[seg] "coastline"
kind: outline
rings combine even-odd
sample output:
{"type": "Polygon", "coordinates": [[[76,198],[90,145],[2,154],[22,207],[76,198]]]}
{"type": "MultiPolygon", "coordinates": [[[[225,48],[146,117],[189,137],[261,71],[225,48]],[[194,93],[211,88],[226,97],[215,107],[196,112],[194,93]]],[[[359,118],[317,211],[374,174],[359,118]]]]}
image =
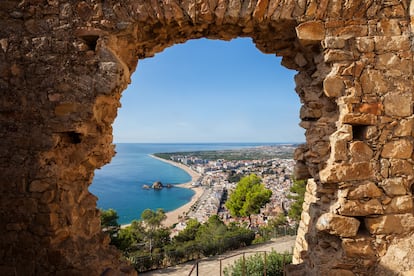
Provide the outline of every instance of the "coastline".
{"type": "MultiPolygon", "coordinates": [[[[185,183],[175,185],[173,186],[191,189],[195,192],[190,201],[184,205],[181,206],[171,211],[166,212],[166,218],[163,222],[163,226],[168,227],[173,225],[179,222],[179,217],[188,212],[193,204],[198,200],[203,193],[203,188],[199,186],[193,188],[192,183],[196,181],[201,175],[183,164],[168,160],[163,159],[155,156],[151,154],[149,154],[150,157],[169,164],[179,168],[185,171],[190,175],[191,179],[190,181],[185,183]]],[[[125,224],[120,227],[123,228],[130,226],[130,224],[125,224]]]]}
{"type": "Polygon", "coordinates": [[[150,154],[149,156],[160,161],[164,162],[179,168],[187,172],[191,176],[191,180],[185,183],[174,185],[174,186],[192,189],[196,193],[192,197],[190,201],[184,205],[174,210],[166,212],[167,217],[162,224],[167,227],[171,226],[174,224],[179,222],[178,216],[181,216],[189,211],[192,205],[199,199],[203,192],[203,188],[199,186],[200,187],[192,187],[192,183],[196,181],[201,175],[183,164],[168,160],[160,158],[150,154]]]}

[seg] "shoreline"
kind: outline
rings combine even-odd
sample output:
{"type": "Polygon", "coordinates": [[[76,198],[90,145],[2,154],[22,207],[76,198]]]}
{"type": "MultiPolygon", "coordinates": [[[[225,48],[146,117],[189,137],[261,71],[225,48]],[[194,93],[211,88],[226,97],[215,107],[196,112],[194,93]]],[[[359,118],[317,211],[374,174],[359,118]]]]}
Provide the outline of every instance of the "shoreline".
{"type": "MultiPolygon", "coordinates": [[[[201,175],[183,164],[168,160],[157,157],[150,153],[149,156],[160,161],[164,162],[179,168],[185,171],[190,175],[191,179],[189,182],[174,185],[172,186],[186,188],[193,190],[195,192],[190,201],[187,203],[181,206],[176,209],[166,212],[166,219],[163,221],[162,226],[169,227],[179,222],[178,216],[181,216],[189,211],[191,207],[200,197],[203,193],[203,188],[199,186],[194,188],[192,185],[201,175]]],[[[132,224],[124,224],[120,227],[123,228],[130,226],[132,224]]]]}
{"type": "Polygon", "coordinates": [[[189,211],[192,205],[199,199],[203,192],[203,187],[193,187],[192,185],[201,175],[183,164],[168,160],[157,157],[151,154],[149,156],[160,161],[164,162],[179,168],[185,171],[190,175],[191,179],[190,181],[185,183],[174,185],[174,186],[192,189],[195,192],[190,201],[184,205],[174,210],[166,212],[167,218],[163,221],[163,225],[167,227],[171,226],[174,224],[179,222],[178,216],[181,216],[189,211]]]}

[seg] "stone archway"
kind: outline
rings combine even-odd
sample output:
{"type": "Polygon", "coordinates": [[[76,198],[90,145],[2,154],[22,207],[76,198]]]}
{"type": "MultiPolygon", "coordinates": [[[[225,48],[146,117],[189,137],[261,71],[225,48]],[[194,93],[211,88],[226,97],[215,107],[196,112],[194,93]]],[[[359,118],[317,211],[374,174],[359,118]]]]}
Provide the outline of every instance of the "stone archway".
{"type": "Polygon", "coordinates": [[[414,228],[412,195],[413,169],[412,65],[411,36],[408,1],[226,0],[177,0],[75,1],[41,0],[13,1],[1,1],[0,18],[0,83],[2,100],[0,104],[1,163],[0,271],[2,275],[29,275],[38,274],[75,275],[96,274],[111,268],[129,273],[118,259],[119,253],[108,246],[109,239],[101,233],[95,197],[87,191],[95,169],[110,161],[113,153],[111,124],[116,116],[120,96],[137,64],[138,59],[149,57],[174,44],[201,37],[226,40],[238,37],[252,37],[260,51],[283,56],[283,65],[298,71],[296,90],[304,104],[300,113],[302,127],[306,129],[306,143],[296,153],[298,176],[314,178],[308,185],[307,207],[301,230],[308,240],[298,239],[296,260],[303,264],[291,268],[290,273],[313,275],[336,272],[342,275],[353,275],[351,271],[364,274],[408,271],[414,268],[414,262],[408,253],[414,228]]]}

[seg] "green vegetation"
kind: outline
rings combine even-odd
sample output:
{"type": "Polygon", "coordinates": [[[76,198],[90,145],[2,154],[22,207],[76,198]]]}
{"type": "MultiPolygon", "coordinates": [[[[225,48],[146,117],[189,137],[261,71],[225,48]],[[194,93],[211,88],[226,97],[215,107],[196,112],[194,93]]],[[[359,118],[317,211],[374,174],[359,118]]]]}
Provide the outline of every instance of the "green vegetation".
{"type": "Polygon", "coordinates": [[[306,189],[306,180],[293,180],[293,184],[291,188],[290,189],[291,194],[287,197],[294,200],[288,212],[289,217],[294,220],[298,222],[300,221],[301,217],[302,210],[302,206],[304,201],[304,196],[306,189]]]}
{"type": "Polygon", "coordinates": [[[281,212],[278,216],[269,220],[266,225],[259,228],[256,239],[252,242],[255,244],[264,242],[268,241],[272,238],[275,238],[288,235],[296,235],[297,229],[298,224],[293,224],[293,225],[289,223],[287,217],[281,212]]]}
{"type": "Polygon", "coordinates": [[[100,209],[101,215],[101,226],[104,227],[118,226],[118,222],[117,221],[119,217],[117,213],[114,209],[110,209],[106,210],[100,209]]]}
{"type": "Polygon", "coordinates": [[[240,276],[244,275],[255,276],[260,276],[264,275],[273,276],[284,276],[284,267],[292,262],[292,255],[288,253],[280,254],[274,251],[270,253],[258,253],[252,256],[245,258],[240,258],[232,265],[225,267],[224,272],[224,276],[240,276]]]}
{"type": "Polygon", "coordinates": [[[166,228],[161,228],[162,221],[166,219],[165,211],[161,208],[156,211],[149,209],[144,210],[141,215],[141,218],[147,228],[146,235],[149,241],[149,251],[152,255],[154,240],[159,242],[161,244],[169,240],[169,232],[166,228]]]}
{"type": "Polygon", "coordinates": [[[230,212],[233,216],[242,217],[248,217],[251,225],[251,214],[260,214],[260,208],[262,208],[265,204],[269,202],[272,194],[271,190],[265,188],[261,181],[261,178],[254,174],[250,174],[250,175],[242,178],[238,183],[235,190],[231,193],[228,200],[225,205],[230,212]]]}
{"type": "Polygon", "coordinates": [[[228,150],[204,151],[179,152],[167,153],[159,153],[153,154],[156,156],[170,161],[172,156],[178,156],[197,157],[204,160],[214,160],[223,159],[228,161],[243,160],[255,160],[259,159],[263,160],[267,160],[276,158],[289,159],[293,158],[294,149],[296,148],[296,145],[277,146],[270,146],[247,148],[228,150]]]}
{"type": "MultiPolygon", "coordinates": [[[[124,255],[134,266],[138,272],[170,266],[207,256],[211,256],[252,244],[266,241],[271,238],[295,233],[297,225],[292,225],[284,214],[280,214],[279,216],[268,221],[267,225],[259,228],[257,233],[243,226],[233,223],[227,225],[216,215],[211,216],[203,225],[194,219],[187,220],[187,227],[171,239],[171,229],[161,225],[166,216],[164,210],[160,209],[155,211],[148,209],[141,214],[141,220],[132,222],[130,226],[121,229],[117,221],[118,215],[114,209],[108,210],[101,210],[101,223],[103,230],[109,233],[111,237],[111,243],[123,251],[124,255]]],[[[235,190],[231,193],[226,205],[233,216],[244,216],[250,219],[250,215],[260,213],[260,208],[270,201],[271,191],[265,188],[258,176],[253,173],[239,180],[235,190]]],[[[247,258],[244,267],[243,262],[238,261],[232,266],[225,269],[225,275],[261,275],[266,264],[266,275],[281,275],[284,264],[291,262],[291,257],[273,252],[267,255],[266,263],[260,255],[247,258]]],[[[295,200],[288,212],[290,218],[299,221],[306,187],[306,181],[295,181],[291,189],[290,198],[295,200]]]]}
{"type": "MultiPolygon", "coordinates": [[[[120,229],[118,225],[111,233],[111,243],[123,251],[124,255],[135,267],[140,272],[164,267],[174,265],[206,256],[210,256],[222,253],[228,250],[240,248],[251,244],[255,237],[255,233],[248,229],[239,226],[233,223],[228,226],[225,225],[217,215],[211,216],[207,222],[200,224],[196,219],[190,219],[187,224],[186,228],[173,238],[169,238],[171,233],[170,229],[162,226],[162,222],[165,218],[165,212],[161,209],[154,211],[147,209],[141,215],[141,220],[132,222],[130,226],[120,229]]],[[[116,211],[110,211],[112,219],[116,217],[116,211]]],[[[109,212],[103,211],[100,214],[105,214],[105,218],[109,212]]]]}

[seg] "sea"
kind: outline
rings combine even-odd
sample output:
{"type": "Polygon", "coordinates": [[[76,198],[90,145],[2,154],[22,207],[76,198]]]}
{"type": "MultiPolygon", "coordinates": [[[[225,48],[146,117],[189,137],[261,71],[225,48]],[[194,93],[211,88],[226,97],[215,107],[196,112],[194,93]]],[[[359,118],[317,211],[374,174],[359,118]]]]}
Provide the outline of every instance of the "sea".
{"type": "Polygon", "coordinates": [[[148,208],[154,210],[161,208],[168,212],[176,209],[190,201],[194,193],[191,189],[173,186],[191,181],[191,176],[183,170],[177,167],[153,158],[149,155],[154,153],[169,152],[197,151],[202,150],[215,150],[234,149],[268,145],[276,145],[279,143],[191,143],[187,144],[179,143],[178,144],[170,143],[155,144],[149,143],[116,143],[116,153],[111,162],[100,169],[96,170],[93,181],[88,190],[98,197],[97,204],[98,208],[107,209],[111,208],[117,211],[119,217],[118,224],[127,224],[134,220],[139,220],[142,212],[148,208]],[[165,188],[161,190],[143,189],[143,185],[147,185],[151,186],[155,181],[160,181],[164,184],[172,184],[173,188],[165,188]]]}

